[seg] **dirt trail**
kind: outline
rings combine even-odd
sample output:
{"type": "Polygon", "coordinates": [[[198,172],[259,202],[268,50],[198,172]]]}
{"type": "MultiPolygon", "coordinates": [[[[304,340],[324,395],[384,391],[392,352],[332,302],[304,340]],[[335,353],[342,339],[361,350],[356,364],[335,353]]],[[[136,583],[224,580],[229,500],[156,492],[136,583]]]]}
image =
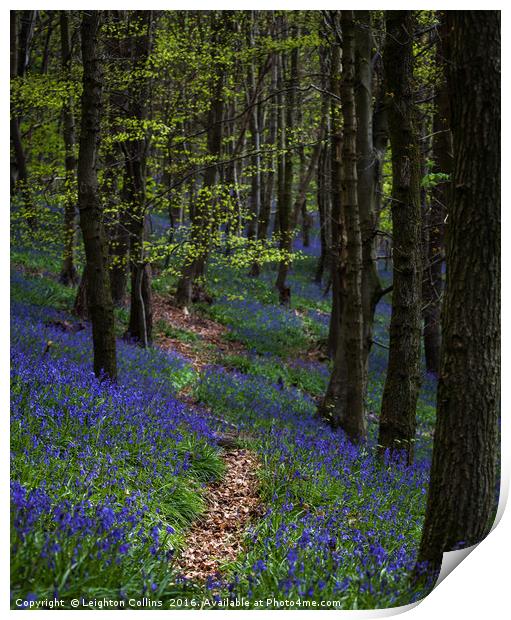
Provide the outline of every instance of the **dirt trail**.
{"type": "Polygon", "coordinates": [[[155,321],[162,320],[172,327],[192,332],[198,336],[201,344],[212,345],[210,350],[202,346],[199,351],[196,343],[189,343],[175,338],[159,335],[157,339],[159,346],[177,351],[189,359],[196,370],[200,370],[204,366],[214,362],[219,352],[226,354],[240,354],[246,352],[244,345],[238,342],[227,340],[224,336],[229,332],[228,328],[195,312],[191,312],[174,306],[169,299],[159,295],[153,295],[153,311],[155,321]]]}
{"type": "Polygon", "coordinates": [[[225,476],[220,481],[209,486],[206,493],[207,510],[203,516],[195,522],[187,536],[188,545],[177,560],[177,568],[186,578],[202,581],[217,574],[222,563],[234,560],[243,550],[242,543],[244,532],[250,520],[262,514],[262,506],[258,494],[258,481],[257,474],[260,464],[255,453],[246,449],[231,448],[225,451],[223,456],[226,466],[225,476]]]}

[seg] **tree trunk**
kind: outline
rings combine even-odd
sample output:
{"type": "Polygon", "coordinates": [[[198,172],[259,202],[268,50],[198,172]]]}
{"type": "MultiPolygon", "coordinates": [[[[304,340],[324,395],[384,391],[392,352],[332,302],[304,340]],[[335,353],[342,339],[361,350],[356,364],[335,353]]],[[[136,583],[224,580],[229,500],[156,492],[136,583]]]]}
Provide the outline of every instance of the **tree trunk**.
{"type": "Polygon", "coordinates": [[[113,381],[117,377],[114,313],[111,295],[108,268],[108,245],[103,222],[98,192],[97,167],[100,133],[101,104],[103,77],[99,59],[98,38],[102,12],[96,11],[83,12],[81,29],[83,72],[83,90],[81,104],[82,109],[78,164],[78,204],[86,258],[87,272],[86,282],[88,307],[92,323],[94,358],[94,373],[99,377],[105,375],[113,381]]]}
{"type": "MultiPolygon", "coordinates": [[[[21,204],[25,210],[25,216],[30,227],[34,228],[36,224],[36,209],[29,186],[28,177],[27,158],[22,139],[20,127],[21,119],[19,114],[13,113],[10,123],[10,130],[14,156],[14,160],[11,164],[11,191],[19,194],[21,204]]],[[[10,19],[11,51],[11,79],[17,78],[23,79],[29,64],[30,48],[35,26],[37,11],[11,11],[10,19]]]]}
{"type": "Polygon", "coordinates": [[[342,175],[342,124],[341,111],[339,103],[340,95],[340,47],[338,43],[332,46],[330,90],[336,97],[331,100],[331,146],[330,150],[331,196],[332,203],[331,212],[331,242],[330,255],[332,298],[332,305],[327,346],[327,351],[330,358],[334,359],[340,337],[340,331],[346,287],[346,251],[345,226],[343,216],[341,191],[342,175]]]}
{"type": "Polygon", "coordinates": [[[82,273],[74,301],[73,312],[79,317],[85,320],[90,319],[89,315],[87,297],[87,265],[85,265],[82,271],[82,273]]]}
{"type": "Polygon", "coordinates": [[[284,110],[281,114],[281,124],[280,131],[284,133],[285,147],[281,172],[283,176],[278,199],[279,241],[279,250],[285,254],[279,261],[277,278],[275,283],[279,296],[280,305],[289,305],[291,292],[286,282],[290,261],[288,255],[291,251],[293,234],[292,225],[292,198],[293,176],[293,155],[291,150],[292,140],[292,130],[294,126],[295,98],[296,100],[295,90],[298,78],[298,49],[294,48],[291,53],[289,77],[287,86],[288,90],[285,99],[284,110]]]}
{"type": "MultiPolygon", "coordinates": [[[[330,154],[328,141],[321,145],[318,161],[317,172],[317,200],[319,220],[320,236],[320,254],[314,279],[317,284],[321,284],[325,270],[329,267],[331,237],[330,232],[331,227],[330,214],[329,169],[330,154]]],[[[328,65],[331,57],[331,49],[322,45],[319,49],[319,55],[320,71],[323,76],[321,84],[325,90],[329,87],[327,78],[329,69],[328,65]]],[[[330,135],[330,105],[326,112],[325,127],[326,131],[326,135],[330,135]]],[[[320,36],[324,36],[323,27],[320,30],[320,36]]],[[[331,102],[328,97],[327,101],[331,102]]]]}
{"type": "MultiPolygon", "coordinates": [[[[202,197],[198,197],[191,224],[190,255],[186,258],[178,284],[175,299],[177,305],[184,307],[190,306],[192,302],[193,289],[196,284],[197,279],[204,275],[209,246],[210,232],[215,225],[211,220],[211,204],[214,199],[213,192],[217,177],[217,165],[213,164],[206,169],[204,176],[204,183],[202,189],[202,197]]],[[[223,130],[222,122],[224,109],[223,88],[225,77],[225,67],[221,59],[214,62],[214,75],[211,86],[211,97],[207,120],[208,133],[207,138],[208,152],[214,162],[218,161],[221,153],[223,130]]],[[[232,20],[232,14],[221,17],[213,13],[212,18],[212,39],[219,45],[223,44],[222,31],[222,24],[225,19],[232,20]]]]}
{"type": "MultiPolygon", "coordinates": [[[[63,230],[64,240],[63,260],[60,275],[60,280],[63,284],[73,286],[78,283],[78,274],[75,264],[75,255],[77,224],[77,210],[74,197],[76,184],[76,158],[75,151],[76,147],[75,128],[73,109],[73,99],[70,95],[63,105],[63,133],[65,148],[65,189],[64,222],[63,230]]],[[[70,80],[71,64],[71,46],[68,14],[63,9],[60,13],[61,46],[62,60],[62,68],[66,79],[70,80]]]]}
{"type": "MultiPolygon", "coordinates": [[[[143,137],[126,141],[125,177],[127,201],[129,206],[126,223],[129,234],[129,249],[131,282],[130,297],[130,313],[127,336],[145,348],[152,342],[151,273],[145,254],[144,244],[146,229],[146,164],[148,144],[148,137],[143,137]]],[[[131,40],[133,67],[134,71],[141,71],[145,67],[151,47],[152,11],[135,11],[134,18],[136,31],[131,40]]],[[[141,121],[147,117],[148,95],[148,80],[140,78],[131,87],[127,97],[129,116],[141,121]]]]}
{"type": "Polygon", "coordinates": [[[394,277],[388,365],[381,410],[379,433],[379,443],[381,454],[388,448],[392,452],[404,451],[408,462],[413,461],[413,445],[416,423],[416,407],[420,382],[421,302],[421,283],[422,279],[421,248],[420,177],[418,143],[413,121],[414,117],[413,94],[413,34],[415,22],[412,11],[388,11],[387,16],[387,36],[384,53],[386,89],[389,100],[389,124],[392,153],[392,206],[394,277]]]}
{"type": "MultiPolygon", "coordinates": [[[[443,285],[442,274],[442,267],[444,259],[444,222],[447,212],[446,207],[448,200],[448,185],[447,181],[440,181],[432,190],[429,210],[428,229],[427,266],[423,285],[424,289],[424,341],[426,368],[428,372],[439,373],[441,341],[441,302],[443,285]]],[[[449,100],[446,86],[443,81],[436,96],[436,106],[433,122],[433,157],[434,163],[433,172],[449,174],[452,172],[452,144],[449,119],[449,100]]],[[[441,58],[443,54],[437,53],[437,63],[443,62],[441,58]]]]}
{"type": "MultiPolygon", "coordinates": [[[[270,219],[274,187],[275,167],[276,156],[272,153],[268,157],[269,162],[265,165],[268,169],[264,177],[264,187],[261,196],[261,201],[257,226],[257,236],[258,240],[264,240],[267,238],[270,219]]],[[[272,105],[268,113],[270,117],[269,124],[269,133],[266,145],[269,150],[273,150],[277,140],[277,125],[278,121],[277,117],[278,113],[276,106],[272,105]]],[[[272,72],[271,91],[277,91],[277,67],[276,54],[272,55],[272,72]]],[[[258,261],[254,261],[251,270],[250,275],[258,277],[261,271],[261,266],[258,261]]]]}
{"type": "Polygon", "coordinates": [[[433,457],[425,522],[416,571],[419,575],[425,566],[434,573],[440,569],[443,552],[473,545],[481,541],[491,528],[497,504],[499,429],[500,354],[500,21],[500,11],[447,11],[446,16],[448,36],[447,62],[449,95],[451,104],[454,162],[447,226],[447,277],[442,319],[443,336],[433,457]]]}
{"type": "Polygon", "coordinates": [[[382,289],[377,270],[375,244],[379,217],[376,208],[376,197],[379,171],[382,164],[381,160],[384,150],[379,146],[378,150],[373,143],[373,108],[371,56],[372,40],[372,21],[370,11],[355,11],[356,24],[355,28],[356,54],[356,78],[357,147],[358,162],[357,169],[358,182],[357,186],[362,242],[362,285],[364,376],[364,387],[367,383],[369,356],[373,341],[373,328],[376,306],[381,296],[382,289]]]}
{"type": "Polygon", "coordinates": [[[346,268],[346,285],[341,324],[341,338],[337,346],[331,384],[327,390],[322,408],[327,411],[330,423],[334,427],[341,427],[352,441],[358,442],[366,438],[366,427],[364,409],[363,313],[362,308],[362,245],[357,195],[357,128],[354,83],[355,79],[355,36],[353,11],[341,11],[341,25],[343,41],[343,77],[341,85],[342,114],[343,118],[342,169],[342,206],[347,237],[346,268]],[[340,386],[340,394],[334,393],[340,386]]]}
{"type": "Polygon", "coordinates": [[[320,254],[317,265],[314,280],[317,284],[321,284],[327,263],[327,258],[329,250],[328,228],[329,208],[326,187],[328,148],[326,144],[322,144],[318,160],[317,173],[317,200],[319,219],[320,247],[320,254]]]}

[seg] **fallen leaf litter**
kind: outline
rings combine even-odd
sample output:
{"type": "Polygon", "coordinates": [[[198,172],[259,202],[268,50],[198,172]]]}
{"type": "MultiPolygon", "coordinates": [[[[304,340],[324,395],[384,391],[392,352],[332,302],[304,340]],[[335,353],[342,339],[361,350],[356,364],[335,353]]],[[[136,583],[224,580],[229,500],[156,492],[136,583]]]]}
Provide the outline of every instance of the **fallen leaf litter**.
{"type": "Polygon", "coordinates": [[[192,527],[187,537],[187,544],[177,561],[177,568],[185,578],[202,581],[219,574],[221,565],[235,559],[243,550],[243,541],[245,529],[252,518],[261,514],[262,508],[258,493],[258,481],[257,474],[260,464],[255,453],[246,449],[232,448],[224,452],[223,457],[226,467],[225,476],[219,481],[207,486],[206,497],[207,508],[205,513],[192,527]]]}

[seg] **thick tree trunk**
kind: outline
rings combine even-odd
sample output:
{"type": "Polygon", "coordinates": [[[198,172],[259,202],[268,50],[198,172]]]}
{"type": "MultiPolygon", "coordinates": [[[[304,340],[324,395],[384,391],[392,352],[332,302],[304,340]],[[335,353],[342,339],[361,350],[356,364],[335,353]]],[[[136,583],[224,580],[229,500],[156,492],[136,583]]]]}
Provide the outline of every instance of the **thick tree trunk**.
{"type": "Polygon", "coordinates": [[[481,541],[491,528],[497,501],[497,466],[499,434],[500,348],[500,17],[500,11],[448,11],[446,15],[449,36],[447,57],[449,98],[451,102],[454,164],[447,224],[447,277],[442,319],[443,335],[432,468],[426,515],[416,572],[420,574],[424,562],[434,574],[440,567],[443,552],[473,545],[481,541]]]}
{"type": "MultiPolygon", "coordinates": [[[[78,274],[75,264],[75,255],[77,224],[77,209],[74,197],[76,184],[76,156],[75,151],[76,147],[75,128],[73,109],[73,99],[70,95],[63,105],[63,133],[65,148],[65,188],[64,223],[63,227],[64,243],[63,260],[60,275],[60,280],[63,284],[75,286],[78,282],[78,274]]],[[[61,48],[62,58],[62,67],[65,77],[70,80],[71,64],[71,48],[68,13],[63,10],[60,14],[61,48]]]]}
{"type": "Polygon", "coordinates": [[[92,323],[94,358],[94,373],[99,377],[105,375],[113,381],[117,377],[114,313],[111,295],[108,268],[108,244],[102,220],[102,215],[98,192],[97,165],[100,136],[101,103],[103,78],[99,59],[98,38],[102,12],[94,11],[83,12],[81,28],[83,73],[83,90],[81,104],[82,112],[78,164],[78,204],[86,258],[87,270],[86,284],[89,313],[92,323]]]}
{"type": "Polygon", "coordinates": [[[408,462],[412,461],[416,422],[416,407],[420,382],[421,304],[421,283],[422,279],[421,250],[420,178],[418,144],[413,121],[413,64],[412,39],[415,22],[412,11],[388,11],[387,16],[387,38],[384,53],[385,72],[389,105],[389,124],[392,153],[392,205],[394,277],[388,365],[381,410],[379,433],[380,450],[402,451],[406,453],[408,462]]]}

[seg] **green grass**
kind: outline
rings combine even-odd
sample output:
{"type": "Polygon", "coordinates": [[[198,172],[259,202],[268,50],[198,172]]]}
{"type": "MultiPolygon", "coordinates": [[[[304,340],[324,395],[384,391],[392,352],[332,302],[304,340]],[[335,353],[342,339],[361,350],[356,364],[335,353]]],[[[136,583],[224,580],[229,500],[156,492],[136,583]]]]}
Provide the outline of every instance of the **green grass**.
{"type": "Polygon", "coordinates": [[[265,378],[270,382],[276,384],[280,382],[284,387],[295,387],[304,392],[316,397],[323,395],[327,386],[328,376],[319,368],[308,367],[296,365],[291,361],[285,362],[277,357],[263,357],[233,354],[218,356],[218,363],[227,368],[251,375],[265,378]]]}
{"type": "Polygon", "coordinates": [[[166,337],[178,340],[187,343],[195,343],[200,341],[200,337],[193,332],[185,329],[175,327],[171,325],[166,321],[160,318],[155,324],[155,332],[166,337]]]}

